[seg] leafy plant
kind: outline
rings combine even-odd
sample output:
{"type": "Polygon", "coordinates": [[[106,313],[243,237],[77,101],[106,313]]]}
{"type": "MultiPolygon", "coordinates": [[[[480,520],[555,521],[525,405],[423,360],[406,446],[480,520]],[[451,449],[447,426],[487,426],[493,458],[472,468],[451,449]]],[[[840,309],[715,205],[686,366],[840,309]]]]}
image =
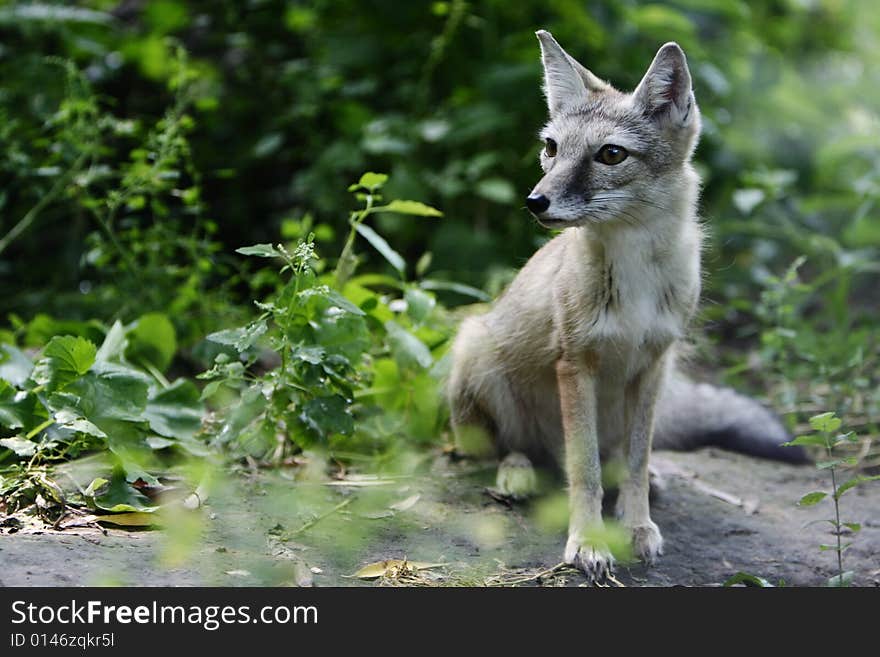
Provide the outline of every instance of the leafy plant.
{"type": "Polygon", "coordinates": [[[108,328],[100,346],[80,335],[59,335],[52,337],[34,360],[11,344],[0,345],[0,438],[0,459],[16,458],[17,462],[2,469],[4,496],[14,509],[29,504],[40,490],[48,490],[63,511],[64,499],[47,477],[45,466],[95,451],[106,451],[110,455],[114,477],[89,492],[97,507],[109,510],[147,510],[153,505],[143,492],[160,484],[149,471],[155,450],[177,449],[184,453],[205,456],[205,447],[195,438],[201,427],[202,411],[197,386],[183,378],[169,383],[161,372],[167,370],[174,352],[174,329],[165,315],[147,314],[127,326],[118,321],[108,328]]]}
{"type": "MultiPolygon", "coordinates": [[[[850,584],[853,577],[853,571],[843,571],[843,554],[853,543],[842,543],[842,536],[845,530],[855,534],[862,528],[859,523],[841,521],[840,500],[845,493],[856,486],[868,481],[880,479],[880,475],[871,476],[857,475],[838,485],[838,477],[842,468],[854,466],[857,462],[856,456],[838,457],[833,450],[840,445],[859,441],[854,432],[838,433],[843,422],[833,413],[827,412],[810,418],[810,424],[816,433],[798,437],[786,445],[818,446],[825,450],[828,460],[819,462],[816,466],[821,470],[829,470],[832,486],[830,495],[834,508],[834,517],[825,521],[831,524],[836,540],[834,545],[821,544],[818,548],[823,551],[834,551],[837,559],[837,574],[827,581],[828,586],[842,587],[850,584]]],[[[806,507],[816,505],[829,497],[829,493],[822,491],[816,491],[805,494],[799,501],[797,505],[806,507]]]]}
{"type": "Polygon", "coordinates": [[[279,461],[292,448],[302,449],[317,444],[350,451],[357,443],[375,448],[387,442],[389,436],[402,430],[400,418],[418,438],[432,437],[440,414],[436,380],[429,371],[435,362],[430,347],[442,345],[449,335],[449,324],[442,333],[430,328],[428,321],[436,303],[432,296],[417,285],[406,283],[404,259],[364,220],[381,212],[437,217],[442,213],[420,202],[395,200],[383,205],[375,205],[383,199],[379,191],[388,178],[385,174],[366,173],[350,189],[365,206],[350,214],[350,233],[332,274],[322,274],[312,234],[290,249],[281,244],[260,244],[236,250],[242,255],[281,260],[280,285],[266,301],[255,302],[261,313],[245,326],[212,333],[206,339],[218,347],[212,368],[198,376],[209,381],[201,396],[206,399],[221,398],[228,388],[240,395],[224,419],[216,439],[221,443],[234,443],[250,455],[279,461]],[[376,275],[353,277],[358,260],[354,246],[359,234],[391,264],[399,278],[376,275]],[[397,302],[372,290],[374,286],[404,293],[397,302]],[[272,364],[260,374],[261,362],[272,364]],[[361,420],[356,432],[355,415],[361,420]]]}

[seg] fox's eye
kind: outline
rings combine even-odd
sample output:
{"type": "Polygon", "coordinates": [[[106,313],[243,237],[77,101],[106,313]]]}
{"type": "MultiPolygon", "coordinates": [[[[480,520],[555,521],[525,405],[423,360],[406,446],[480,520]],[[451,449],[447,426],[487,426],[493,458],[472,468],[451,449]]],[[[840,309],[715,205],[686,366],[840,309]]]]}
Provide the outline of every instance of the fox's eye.
{"type": "Polygon", "coordinates": [[[615,165],[624,161],[629,155],[628,151],[624,148],[616,145],[606,144],[599,150],[595,157],[595,160],[606,165],[615,165]]]}
{"type": "Polygon", "coordinates": [[[549,157],[555,157],[557,153],[557,143],[552,139],[545,139],[545,154],[549,157]]]}

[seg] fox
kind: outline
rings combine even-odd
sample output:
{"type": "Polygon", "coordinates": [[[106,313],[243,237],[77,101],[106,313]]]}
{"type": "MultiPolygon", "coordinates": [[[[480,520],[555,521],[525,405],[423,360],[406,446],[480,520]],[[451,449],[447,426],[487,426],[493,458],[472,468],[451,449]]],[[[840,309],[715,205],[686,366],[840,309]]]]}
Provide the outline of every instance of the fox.
{"type": "Polygon", "coordinates": [[[621,472],[615,513],[630,537],[633,554],[650,566],[663,552],[663,537],[651,518],[649,462],[652,447],[690,449],[709,444],[797,464],[807,459],[803,450],[781,446],[791,438],[778,417],[758,402],[732,390],[690,380],[676,364],[701,296],[704,227],[698,215],[700,180],[692,162],[702,125],[685,53],[674,41],[662,46],[633,92],[619,91],[571,57],[545,29],[538,32],[549,121],[540,132],[542,176],[524,202],[541,227],[561,231],[532,256],[488,312],[464,319],[451,347],[451,367],[446,389],[456,450],[466,454],[493,454],[500,460],[496,480],[497,492],[514,498],[529,496],[535,489],[534,460],[551,456],[567,480],[569,521],[563,560],[596,581],[612,575],[615,560],[606,545],[592,538],[603,525],[602,464],[616,463],[621,472]]]}

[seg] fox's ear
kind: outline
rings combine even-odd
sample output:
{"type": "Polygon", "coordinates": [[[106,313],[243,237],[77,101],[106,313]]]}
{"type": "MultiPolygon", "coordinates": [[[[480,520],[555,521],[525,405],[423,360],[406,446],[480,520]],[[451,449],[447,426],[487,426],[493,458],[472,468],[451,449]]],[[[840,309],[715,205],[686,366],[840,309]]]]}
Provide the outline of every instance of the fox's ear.
{"type": "Polygon", "coordinates": [[[592,93],[606,90],[610,86],[598,78],[563,50],[550,33],[544,30],[540,30],[535,33],[540,43],[544,73],[544,88],[551,116],[566,108],[586,102],[592,93]]]}
{"type": "Polygon", "coordinates": [[[692,90],[692,83],[685,55],[679,45],[670,41],[660,48],[646,74],[633,93],[634,103],[643,109],[646,115],[669,121],[674,125],[686,128],[694,119],[695,100],[692,90]]]}

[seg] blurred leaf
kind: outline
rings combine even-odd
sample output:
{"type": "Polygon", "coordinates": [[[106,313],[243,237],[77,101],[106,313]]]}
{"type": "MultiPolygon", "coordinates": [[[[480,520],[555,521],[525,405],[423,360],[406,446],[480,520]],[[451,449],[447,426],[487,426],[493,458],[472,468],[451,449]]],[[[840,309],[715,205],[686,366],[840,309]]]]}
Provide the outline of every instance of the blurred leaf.
{"type": "Polygon", "coordinates": [[[209,334],[206,339],[216,343],[233,346],[238,352],[243,352],[254,346],[257,342],[268,330],[268,326],[265,320],[260,320],[243,327],[222,330],[209,334]]]}
{"type": "Polygon", "coordinates": [[[444,216],[442,212],[421,202],[406,200],[393,200],[386,205],[374,207],[372,212],[385,212],[417,216],[430,217],[439,217],[444,216]]]}
{"type": "Polygon", "coordinates": [[[190,381],[183,379],[178,379],[169,387],[161,390],[149,397],[143,415],[149,423],[151,429],[162,436],[183,439],[194,437],[201,427],[203,411],[200,401],[200,394],[198,388],[190,381]]]}
{"type": "Polygon", "coordinates": [[[349,187],[349,190],[352,191],[360,187],[373,192],[382,187],[388,181],[388,175],[379,173],[369,172],[364,173],[356,184],[349,187]]]}
{"type": "Polygon", "coordinates": [[[783,443],[784,446],[819,446],[826,447],[827,442],[824,436],[816,434],[809,434],[811,435],[800,436],[789,442],[783,443]]]}
{"type": "Polygon", "coordinates": [[[0,379],[6,381],[16,387],[21,387],[30,376],[34,366],[31,360],[22,351],[11,345],[3,343],[0,347],[0,379]]]}
{"type": "Polygon", "coordinates": [[[236,252],[244,255],[262,257],[268,258],[283,257],[282,253],[273,245],[268,243],[263,244],[257,244],[236,249],[236,252]]]}
{"type": "Polygon", "coordinates": [[[832,412],[828,412],[813,416],[808,420],[813,429],[827,433],[832,433],[838,430],[842,424],[840,419],[832,412]]]}
{"type": "Polygon", "coordinates": [[[433,358],[428,348],[417,338],[394,321],[387,321],[385,325],[390,346],[395,358],[402,367],[410,367],[417,366],[423,368],[429,368],[433,362],[433,358]]]}
{"type": "Polygon", "coordinates": [[[106,361],[110,361],[119,362],[123,357],[127,348],[129,343],[126,337],[126,332],[121,322],[117,319],[111,327],[107,334],[96,355],[95,360],[99,362],[106,361]]]}
{"type": "Polygon", "coordinates": [[[488,302],[492,300],[492,297],[481,290],[464,284],[454,282],[432,279],[424,279],[419,283],[422,288],[429,290],[442,290],[454,292],[459,294],[477,299],[481,301],[488,302]]]}
{"type": "Polygon", "coordinates": [[[488,178],[477,183],[475,190],[478,195],[488,200],[501,204],[508,204],[513,203],[516,199],[515,187],[509,181],[499,178],[488,178]]]}
{"type": "Polygon", "coordinates": [[[838,487],[835,495],[835,499],[839,499],[848,491],[856,486],[869,481],[880,480],[880,475],[867,476],[859,475],[845,482],[838,487]]]}
{"type": "Polygon", "coordinates": [[[58,411],[54,414],[55,421],[61,426],[67,429],[100,438],[106,438],[107,436],[105,432],[73,410],[65,408],[58,411]]]}
{"type": "Polygon", "coordinates": [[[407,312],[414,322],[419,323],[424,321],[434,307],[436,302],[434,298],[417,288],[409,287],[406,291],[404,297],[407,304],[407,312]]]}
{"type": "Polygon", "coordinates": [[[0,380],[0,426],[4,426],[10,429],[29,429],[36,424],[37,402],[36,396],[28,392],[18,391],[4,381],[0,380]]]}
{"type": "Polygon", "coordinates": [[[378,234],[370,227],[362,223],[357,225],[356,230],[360,234],[399,272],[403,275],[405,272],[406,264],[403,258],[395,251],[390,246],[385,239],[378,234]]]}
{"type": "Polygon", "coordinates": [[[774,586],[766,579],[741,571],[726,580],[723,584],[724,587],[731,587],[738,584],[742,584],[748,587],[773,588],[774,586]]]}
{"type": "Polygon", "coordinates": [[[161,313],[150,313],[140,317],[135,323],[133,329],[128,332],[128,339],[129,343],[125,353],[127,358],[134,363],[140,363],[145,362],[164,372],[171,363],[177,349],[176,331],[167,316],[161,313]]]}
{"type": "Polygon", "coordinates": [[[827,497],[827,493],[823,492],[815,491],[817,492],[812,492],[805,495],[799,500],[797,504],[805,507],[812,506],[818,503],[827,497]]]}
{"type": "Polygon", "coordinates": [[[160,524],[159,517],[156,513],[141,511],[130,511],[126,512],[104,515],[94,515],[92,519],[96,522],[126,527],[143,527],[154,526],[160,524]]]}
{"type": "Polygon", "coordinates": [[[35,442],[16,436],[15,437],[0,439],[0,446],[4,447],[13,451],[18,456],[22,458],[30,458],[35,454],[37,446],[35,442]]]}
{"type": "Polygon", "coordinates": [[[311,429],[321,436],[328,436],[332,434],[350,434],[354,428],[353,419],[349,413],[345,399],[337,395],[337,396],[317,398],[309,401],[303,405],[300,419],[311,429]]]}

